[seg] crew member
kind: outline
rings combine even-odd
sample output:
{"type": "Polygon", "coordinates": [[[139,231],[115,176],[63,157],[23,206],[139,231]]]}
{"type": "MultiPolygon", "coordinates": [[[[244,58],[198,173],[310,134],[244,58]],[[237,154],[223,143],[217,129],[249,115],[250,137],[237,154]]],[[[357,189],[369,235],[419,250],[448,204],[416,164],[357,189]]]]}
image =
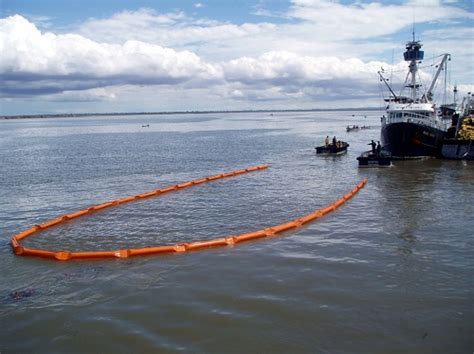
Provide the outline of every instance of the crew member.
{"type": "Polygon", "coordinates": [[[381,147],[382,148],[379,140],[377,143],[376,149],[377,153],[377,155],[380,155],[381,151],[381,147]]]}
{"type": "Polygon", "coordinates": [[[374,140],[372,140],[370,141],[372,142],[367,145],[371,145],[373,155],[374,153],[375,155],[376,149],[376,144],[374,140]]]}

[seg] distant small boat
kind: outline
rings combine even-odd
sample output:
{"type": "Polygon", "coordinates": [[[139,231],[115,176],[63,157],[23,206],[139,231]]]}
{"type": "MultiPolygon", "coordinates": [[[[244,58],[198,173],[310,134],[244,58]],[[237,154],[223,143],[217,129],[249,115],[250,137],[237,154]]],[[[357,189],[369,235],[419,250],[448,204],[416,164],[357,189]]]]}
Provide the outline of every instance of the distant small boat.
{"type": "Polygon", "coordinates": [[[351,126],[347,126],[346,129],[347,132],[356,131],[358,131],[360,129],[359,126],[355,125],[351,126]]]}
{"type": "Polygon", "coordinates": [[[151,125],[148,124],[146,125],[142,125],[142,127],[149,127],[151,125]]]}
{"type": "Polygon", "coordinates": [[[347,152],[347,147],[348,149],[349,145],[347,142],[339,141],[336,145],[332,144],[327,145],[319,146],[315,148],[317,154],[324,154],[339,155],[347,152]]]}
{"type": "Polygon", "coordinates": [[[378,154],[373,152],[369,150],[364,152],[358,157],[357,158],[359,165],[359,167],[390,167],[392,163],[391,164],[392,159],[391,156],[383,153],[378,154]]]}

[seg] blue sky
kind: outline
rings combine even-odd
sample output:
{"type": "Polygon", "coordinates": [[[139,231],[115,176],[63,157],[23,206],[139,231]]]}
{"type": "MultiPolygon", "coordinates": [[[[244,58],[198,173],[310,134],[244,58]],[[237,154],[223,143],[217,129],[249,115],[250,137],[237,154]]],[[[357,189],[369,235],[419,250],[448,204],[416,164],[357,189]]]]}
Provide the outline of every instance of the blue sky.
{"type": "Polygon", "coordinates": [[[91,17],[102,18],[110,17],[115,13],[125,10],[144,8],[153,9],[158,12],[172,12],[178,9],[191,14],[195,14],[222,21],[229,21],[239,24],[247,22],[260,22],[262,17],[254,14],[259,8],[267,7],[276,12],[283,12],[290,6],[290,2],[281,0],[258,2],[254,0],[243,0],[235,1],[223,0],[201,1],[173,0],[149,0],[145,1],[115,0],[102,1],[80,0],[54,0],[34,1],[2,0],[2,17],[19,13],[31,16],[50,18],[55,25],[64,26],[79,22],[91,17]]]}
{"type": "Polygon", "coordinates": [[[381,90],[376,71],[382,67],[394,71],[395,83],[404,79],[406,64],[401,60],[405,42],[410,39],[414,22],[417,36],[424,44],[425,60],[420,79],[427,87],[439,54],[447,52],[453,55],[448,76],[448,87],[457,84],[461,94],[474,89],[474,55],[473,2],[450,0],[370,1],[290,0],[266,1],[123,1],[22,1],[0,0],[0,114],[22,114],[76,112],[262,109],[362,107],[381,105],[381,90]]]}

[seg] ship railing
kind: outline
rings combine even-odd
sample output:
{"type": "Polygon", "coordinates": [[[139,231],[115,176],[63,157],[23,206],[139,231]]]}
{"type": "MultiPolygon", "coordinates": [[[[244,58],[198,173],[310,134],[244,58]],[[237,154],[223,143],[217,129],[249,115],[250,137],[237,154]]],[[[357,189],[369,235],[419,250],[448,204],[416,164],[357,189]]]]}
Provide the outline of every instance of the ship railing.
{"type": "Polygon", "coordinates": [[[418,112],[392,112],[390,113],[389,114],[389,118],[413,118],[424,119],[428,119],[432,116],[431,112],[422,113],[418,112]]]}
{"type": "Polygon", "coordinates": [[[384,119],[384,117],[382,117],[382,124],[401,123],[405,122],[408,123],[412,123],[426,126],[439,129],[445,129],[445,124],[441,124],[440,122],[436,121],[434,122],[426,119],[427,117],[422,118],[420,117],[416,117],[418,118],[404,116],[400,117],[392,117],[388,116],[390,117],[384,119]]]}

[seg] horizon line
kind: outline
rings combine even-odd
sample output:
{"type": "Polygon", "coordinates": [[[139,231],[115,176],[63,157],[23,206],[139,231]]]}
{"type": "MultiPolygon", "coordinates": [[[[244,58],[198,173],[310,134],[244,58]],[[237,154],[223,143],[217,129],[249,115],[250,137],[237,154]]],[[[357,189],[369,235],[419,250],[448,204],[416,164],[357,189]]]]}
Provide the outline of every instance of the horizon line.
{"type": "Polygon", "coordinates": [[[34,114],[1,115],[0,119],[10,119],[33,118],[43,118],[66,117],[78,117],[101,116],[110,116],[133,115],[161,115],[184,114],[200,114],[223,113],[256,113],[261,112],[265,113],[278,112],[301,112],[324,111],[370,111],[383,110],[382,108],[372,107],[366,107],[362,108],[324,108],[302,109],[258,109],[254,110],[250,109],[236,110],[198,110],[176,111],[136,112],[117,112],[95,113],[91,112],[73,113],[56,113],[34,114]]]}

